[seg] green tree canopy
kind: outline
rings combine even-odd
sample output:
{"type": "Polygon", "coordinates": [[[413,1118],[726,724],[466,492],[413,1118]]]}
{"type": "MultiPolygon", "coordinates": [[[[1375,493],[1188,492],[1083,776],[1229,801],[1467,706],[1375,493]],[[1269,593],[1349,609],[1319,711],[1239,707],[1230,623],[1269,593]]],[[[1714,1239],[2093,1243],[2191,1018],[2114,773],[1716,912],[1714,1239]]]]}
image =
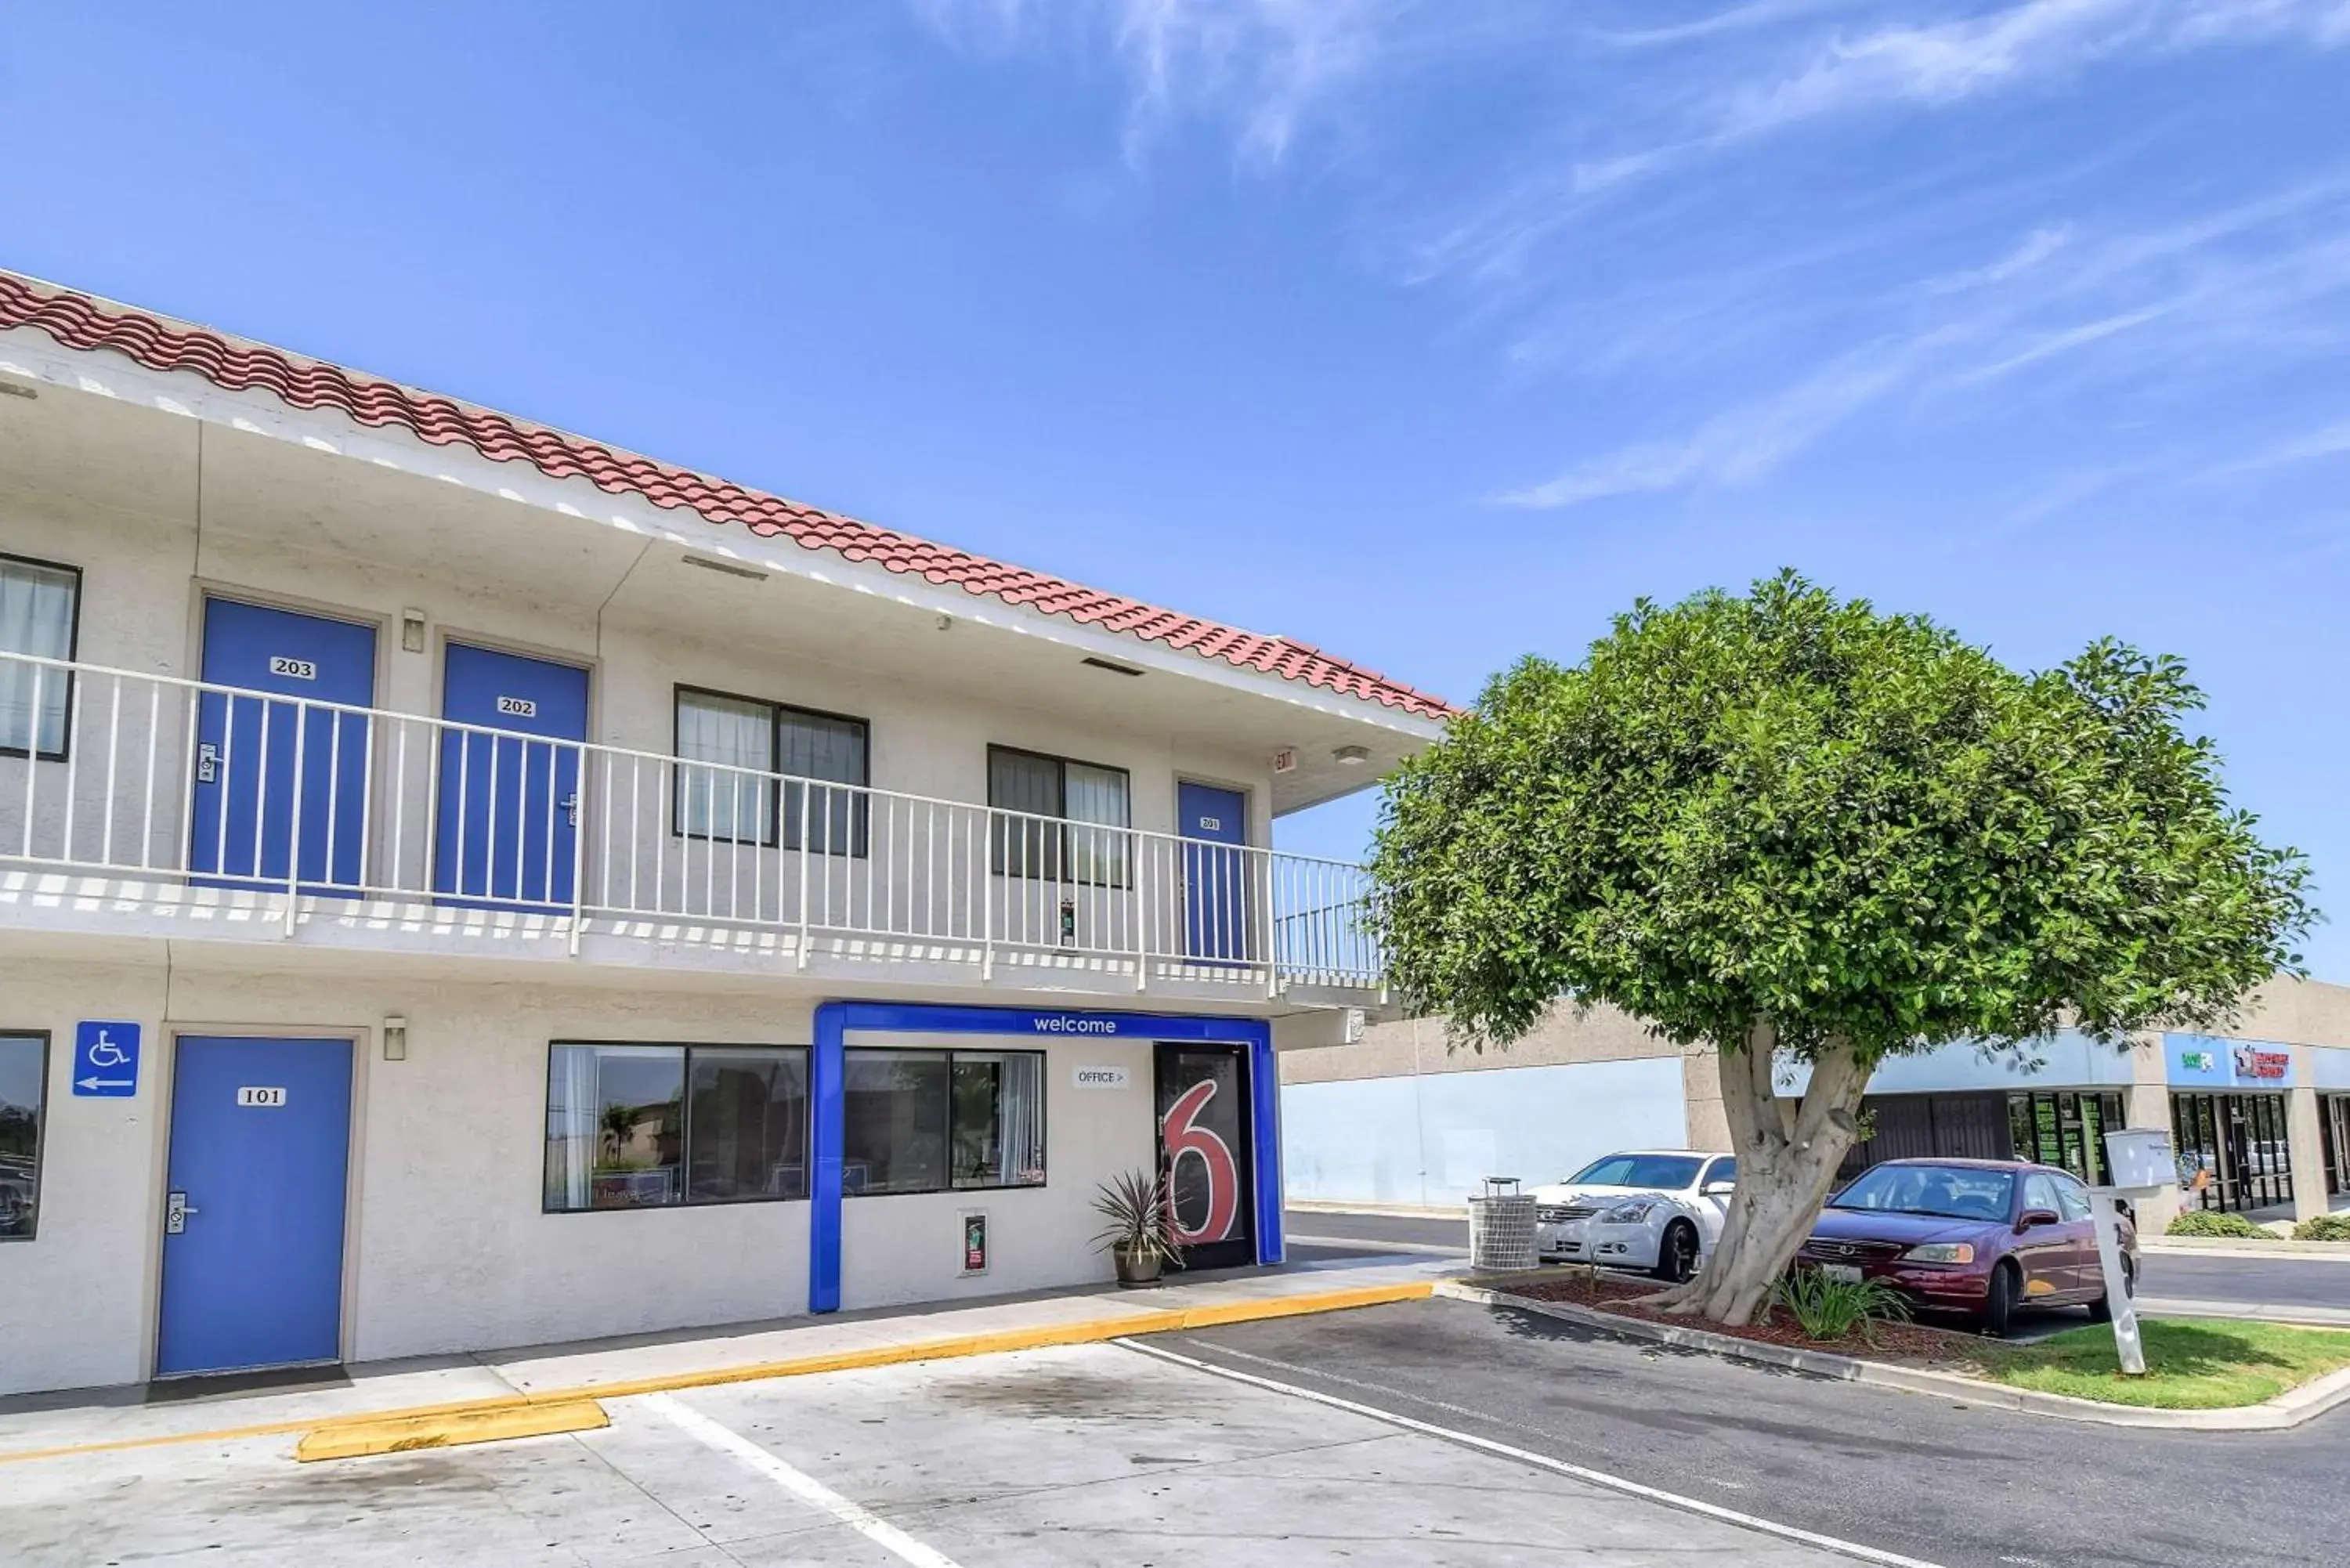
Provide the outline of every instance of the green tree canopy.
{"type": "Polygon", "coordinates": [[[2213,746],[2179,727],[2202,701],[2179,662],[2102,640],[2056,670],[2022,674],[1921,617],[1881,614],[1784,573],[1740,597],[1711,590],[1668,608],[1642,600],[1572,670],[1531,658],[1495,680],[1471,711],[1389,780],[1374,858],[1373,917],[1401,992],[1480,1044],[1523,1034],[1562,996],[1619,1007],[1677,1044],[1715,1046],[1741,1178],[1706,1274],[1668,1299],[1730,1324],[1750,1322],[1811,1226],[1858,1125],[1855,1113],[1877,1062],[1963,1039],[2012,1050],[2067,1024],[2109,1043],[2147,1027],[2220,1025],[2262,981],[2302,968],[2294,944],[2312,919],[2303,857],[2260,842],[2252,816],[2228,805],[2213,746]],[[1792,1109],[1777,1105],[1773,1059],[1783,1052],[1811,1063],[1810,1079],[1792,1109]]]}

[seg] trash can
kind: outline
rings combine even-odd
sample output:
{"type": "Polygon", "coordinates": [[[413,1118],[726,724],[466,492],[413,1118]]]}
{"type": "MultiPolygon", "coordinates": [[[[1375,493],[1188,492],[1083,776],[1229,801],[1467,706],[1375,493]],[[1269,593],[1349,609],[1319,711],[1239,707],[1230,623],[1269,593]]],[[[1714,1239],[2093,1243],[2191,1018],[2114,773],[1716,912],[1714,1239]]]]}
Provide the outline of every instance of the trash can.
{"type": "Polygon", "coordinates": [[[1486,1178],[1483,1193],[1471,1197],[1471,1265],[1477,1272],[1503,1272],[1530,1271],[1538,1266],[1535,1198],[1522,1193],[1518,1178],[1486,1178]]]}

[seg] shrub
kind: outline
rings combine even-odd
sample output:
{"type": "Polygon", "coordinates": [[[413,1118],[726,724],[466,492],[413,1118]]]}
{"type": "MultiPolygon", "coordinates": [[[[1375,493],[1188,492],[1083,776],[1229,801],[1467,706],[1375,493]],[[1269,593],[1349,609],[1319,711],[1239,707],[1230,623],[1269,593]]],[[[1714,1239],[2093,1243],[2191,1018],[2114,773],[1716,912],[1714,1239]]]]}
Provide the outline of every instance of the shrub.
{"type": "Polygon", "coordinates": [[[1872,1324],[1878,1320],[1906,1320],[1909,1314],[1907,1300],[1898,1291],[1877,1280],[1866,1279],[1856,1282],[1835,1280],[1814,1268],[1796,1268],[1783,1277],[1776,1287],[1775,1299],[1792,1314],[1805,1338],[1825,1341],[1843,1340],[1856,1332],[1873,1343],[1872,1324]]]}
{"type": "Polygon", "coordinates": [[[2164,1233],[2170,1236],[2265,1240],[2270,1234],[2240,1214],[2206,1210],[2191,1210],[2173,1220],[2164,1233]]]}
{"type": "Polygon", "coordinates": [[[2350,1213],[2334,1213],[2315,1217],[2300,1222],[2292,1233],[2295,1241],[2350,1241],[2350,1213]]]}

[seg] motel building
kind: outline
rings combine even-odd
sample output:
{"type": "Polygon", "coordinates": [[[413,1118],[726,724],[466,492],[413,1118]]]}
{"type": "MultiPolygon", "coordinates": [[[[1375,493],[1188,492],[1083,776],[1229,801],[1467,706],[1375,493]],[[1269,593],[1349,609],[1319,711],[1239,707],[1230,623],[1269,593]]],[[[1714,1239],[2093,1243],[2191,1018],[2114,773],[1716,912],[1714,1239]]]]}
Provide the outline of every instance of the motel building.
{"type": "Polygon", "coordinates": [[[0,272],[0,1394],[473,1351],[1107,1282],[1090,1199],[1116,1174],[1170,1167],[1192,1267],[1273,1264],[1283,1257],[1277,1053],[1343,1044],[1385,999],[1357,867],[1271,851],[1273,819],[1362,787],[1440,732],[1446,704],[1326,654],[970,555],[293,354],[0,272]]]}

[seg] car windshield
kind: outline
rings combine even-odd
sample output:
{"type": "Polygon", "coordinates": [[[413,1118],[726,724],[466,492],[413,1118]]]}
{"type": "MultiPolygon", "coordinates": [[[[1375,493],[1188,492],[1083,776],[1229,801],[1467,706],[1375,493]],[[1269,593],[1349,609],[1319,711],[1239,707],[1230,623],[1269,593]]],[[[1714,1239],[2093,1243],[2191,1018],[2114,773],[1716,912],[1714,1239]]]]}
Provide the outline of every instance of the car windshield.
{"type": "Polygon", "coordinates": [[[1665,1189],[1683,1189],[1692,1184],[1700,1163],[1700,1158],[1671,1155],[1615,1154],[1594,1162],[1568,1179],[1570,1185],[1593,1185],[1665,1189]]]}
{"type": "Polygon", "coordinates": [[[1988,1221],[2005,1220],[2010,1213],[2015,1175],[2010,1171],[1951,1166],[1886,1164],[1866,1170],[1832,1200],[1830,1207],[1839,1210],[1907,1213],[1988,1221]]]}

